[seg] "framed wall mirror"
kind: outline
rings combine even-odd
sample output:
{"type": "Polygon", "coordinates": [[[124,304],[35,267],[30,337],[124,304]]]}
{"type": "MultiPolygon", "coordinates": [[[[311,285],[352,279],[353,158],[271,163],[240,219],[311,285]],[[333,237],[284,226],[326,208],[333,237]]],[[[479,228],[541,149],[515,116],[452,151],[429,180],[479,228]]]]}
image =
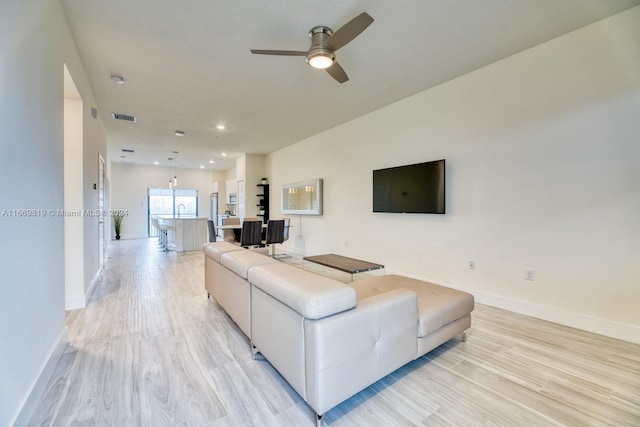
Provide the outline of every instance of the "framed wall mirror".
{"type": "Polygon", "coordinates": [[[282,210],[283,214],[322,215],[322,179],[313,179],[282,185],[282,210]]]}

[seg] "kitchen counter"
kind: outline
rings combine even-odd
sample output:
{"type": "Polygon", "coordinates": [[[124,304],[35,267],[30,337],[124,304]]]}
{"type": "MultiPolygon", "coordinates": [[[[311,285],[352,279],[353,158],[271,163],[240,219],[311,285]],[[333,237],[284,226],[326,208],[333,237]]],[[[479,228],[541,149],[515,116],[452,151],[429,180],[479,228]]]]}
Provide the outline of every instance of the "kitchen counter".
{"type": "Polygon", "coordinates": [[[202,246],[208,242],[207,219],[206,217],[185,216],[185,215],[180,216],[162,215],[158,217],[162,222],[173,228],[169,230],[169,241],[173,240],[173,249],[178,252],[186,251],[201,250],[202,246]]]}

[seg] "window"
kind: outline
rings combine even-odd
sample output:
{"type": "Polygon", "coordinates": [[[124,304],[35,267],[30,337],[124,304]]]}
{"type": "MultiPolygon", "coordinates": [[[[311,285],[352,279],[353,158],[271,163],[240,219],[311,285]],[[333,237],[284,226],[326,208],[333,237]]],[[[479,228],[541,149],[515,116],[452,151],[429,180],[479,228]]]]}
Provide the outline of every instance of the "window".
{"type": "Polygon", "coordinates": [[[189,189],[148,188],[148,236],[153,237],[157,236],[157,232],[151,224],[151,216],[184,217],[196,217],[198,210],[198,191],[189,189]]]}

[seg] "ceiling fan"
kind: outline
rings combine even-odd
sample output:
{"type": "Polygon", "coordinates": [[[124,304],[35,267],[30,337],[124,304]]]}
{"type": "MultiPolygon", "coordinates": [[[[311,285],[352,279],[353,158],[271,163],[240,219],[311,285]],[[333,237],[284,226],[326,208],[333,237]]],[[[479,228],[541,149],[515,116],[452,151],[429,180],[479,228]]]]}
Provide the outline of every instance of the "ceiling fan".
{"type": "Polygon", "coordinates": [[[308,51],[270,50],[266,50],[250,49],[253,54],[289,56],[305,56],[308,64],[314,68],[325,69],[336,80],[341,83],[348,81],[349,79],[345,71],[338,63],[335,58],[335,52],[357,37],[361,33],[374,21],[372,17],[365,12],[363,12],[336,31],[334,33],[329,27],[323,26],[317,26],[311,29],[309,33],[311,40],[311,46],[308,51]]]}

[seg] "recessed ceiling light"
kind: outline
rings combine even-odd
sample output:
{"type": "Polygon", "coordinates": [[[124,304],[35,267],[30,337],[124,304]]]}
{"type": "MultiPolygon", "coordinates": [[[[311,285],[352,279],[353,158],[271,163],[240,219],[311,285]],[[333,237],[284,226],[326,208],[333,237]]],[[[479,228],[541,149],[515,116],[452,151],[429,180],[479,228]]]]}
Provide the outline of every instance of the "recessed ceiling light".
{"type": "Polygon", "coordinates": [[[228,155],[225,153],[221,153],[221,154],[223,157],[228,155]]]}
{"type": "Polygon", "coordinates": [[[204,166],[202,165],[201,164],[200,169],[204,169],[204,166]]]}
{"type": "Polygon", "coordinates": [[[175,136],[181,137],[185,135],[185,132],[184,131],[176,130],[175,132],[175,136]]]}
{"type": "Polygon", "coordinates": [[[154,165],[159,165],[159,163],[160,162],[156,161],[155,160],[154,165]]]}
{"type": "Polygon", "coordinates": [[[124,84],[125,80],[123,77],[115,75],[112,75],[111,78],[112,81],[117,84],[124,84]]]}
{"type": "Polygon", "coordinates": [[[216,162],[213,160],[209,160],[210,165],[211,164],[214,164],[216,162]]]}
{"type": "Polygon", "coordinates": [[[220,124],[215,127],[220,130],[224,130],[226,129],[225,125],[220,124]]]}

